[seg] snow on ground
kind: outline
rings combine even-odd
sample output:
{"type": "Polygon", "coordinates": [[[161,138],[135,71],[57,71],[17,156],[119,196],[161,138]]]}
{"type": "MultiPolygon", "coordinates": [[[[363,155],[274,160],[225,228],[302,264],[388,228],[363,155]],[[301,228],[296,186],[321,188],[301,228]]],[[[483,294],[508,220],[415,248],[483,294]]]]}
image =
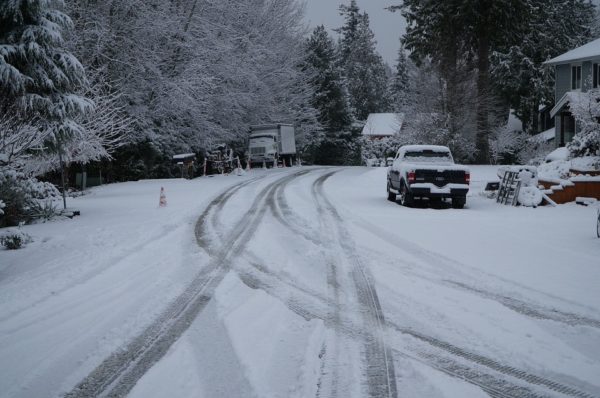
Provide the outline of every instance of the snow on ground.
{"type": "Polygon", "coordinates": [[[135,359],[117,373],[131,397],[272,397],[347,396],[482,397],[492,390],[508,396],[570,396],[582,393],[600,397],[600,310],[600,242],[595,236],[595,209],[572,204],[533,209],[502,206],[480,194],[487,181],[498,181],[496,166],[471,166],[471,188],[465,209],[405,208],[385,200],[385,168],[299,168],[252,172],[242,176],[122,183],[92,189],[88,195],[70,201],[70,206],[83,212],[79,218],[23,227],[36,241],[20,251],[0,251],[0,397],[81,396],[73,388],[96,368],[101,379],[114,371],[104,359],[119,348],[135,359]],[[208,284],[197,293],[208,298],[183,329],[165,321],[164,331],[155,332],[151,324],[165,315],[191,314],[192,303],[171,314],[168,305],[186,297],[190,282],[206,272],[208,284]],[[150,347],[170,333],[181,334],[158,355],[149,348],[148,366],[127,343],[143,333],[159,333],[144,342],[150,347]],[[169,206],[158,209],[159,187],[165,186],[169,206]],[[195,223],[207,208],[199,228],[195,223]]]}

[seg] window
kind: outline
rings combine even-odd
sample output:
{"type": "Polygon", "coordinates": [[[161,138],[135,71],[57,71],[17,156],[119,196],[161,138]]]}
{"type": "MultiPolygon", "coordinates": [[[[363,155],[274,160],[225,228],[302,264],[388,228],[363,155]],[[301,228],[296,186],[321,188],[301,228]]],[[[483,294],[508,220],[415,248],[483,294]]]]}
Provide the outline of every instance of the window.
{"type": "Polygon", "coordinates": [[[572,66],[572,77],[571,75],[572,81],[572,89],[575,90],[581,89],[581,77],[582,69],[581,65],[577,66],[572,66]]]}
{"type": "Polygon", "coordinates": [[[598,88],[599,86],[599,65],[598,63],[594,63],[593,66],[593,88],[598,88]]]}

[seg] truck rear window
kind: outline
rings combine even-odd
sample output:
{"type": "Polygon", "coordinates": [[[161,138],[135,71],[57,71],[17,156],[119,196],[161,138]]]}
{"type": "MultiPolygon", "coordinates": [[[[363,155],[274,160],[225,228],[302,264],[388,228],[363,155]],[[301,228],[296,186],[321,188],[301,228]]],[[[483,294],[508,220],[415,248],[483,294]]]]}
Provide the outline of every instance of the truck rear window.
{"type": "Polygon", "coordinates": [[[441,152],[429,150],[425,150],[421,151],[412,151],[404,153],[404,158],[408,160],[415,161],[420,161],[418,160],[427,161],[452,161],[451,153],[447,152],[441,152]]]}

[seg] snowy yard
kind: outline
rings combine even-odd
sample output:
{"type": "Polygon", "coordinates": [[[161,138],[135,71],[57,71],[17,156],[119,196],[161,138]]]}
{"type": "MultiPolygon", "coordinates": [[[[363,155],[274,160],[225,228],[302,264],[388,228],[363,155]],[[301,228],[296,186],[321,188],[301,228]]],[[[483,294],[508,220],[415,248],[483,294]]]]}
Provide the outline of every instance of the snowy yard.
{"type": "Polygon", "coordinates": [[[92,189],[88,195],[70,200],[70,206],[82,210],[79,218],[23,227],[36,241],[19,251],[0,251],[0,397],[84,397],[91,396],[168,397],[600,397],[600,240],[595,237],[595,209],[571,204],[533,209],[502,206],[480,194],[486,181],[497,180],[495,167],[474,166],[466,209],[405,208],[385,200],[386,168],[298,168],[251,172],[243,176],[221,176],[191,180],[153,180],[110,185],[92,189]],[[168,207],[158,208],[160,186],[166,189],[168,207]]]}

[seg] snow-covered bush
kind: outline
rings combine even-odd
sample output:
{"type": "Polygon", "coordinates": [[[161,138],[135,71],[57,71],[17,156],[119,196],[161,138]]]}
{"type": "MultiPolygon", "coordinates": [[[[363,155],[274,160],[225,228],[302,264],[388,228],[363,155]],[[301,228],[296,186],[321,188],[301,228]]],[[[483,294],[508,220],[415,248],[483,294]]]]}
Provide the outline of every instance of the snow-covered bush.
{"type": "Polygon", "coordinates": [[[0,202],[4,204],[0,217],[0,227],[12,226],[17,225],[21,222],[30,222],[38,218],[47,219],[52,218],[56,213],[51,203],[52,199],[60,197],[60,193],[55,186],[47,182],[42,182],[32,177],[28,177],[21,172],[9,169],[0,170],[0,202]]]}
{"type": "Polygon", "coordinates": [[[28,243],[33,242],[31,236],[21,231],[10,231],[10,230],[0,235],[0,245],[4,247],[8,250],[15,250],[20,249],[24,245],[28,243]]]}
{"type": "Polygon", "coordinates": [[[398,149],[403,145],[408,144],[406,141],[406,137],[402,135],[398,135],[379,139],[370,139],[366,137],[361,137],[360,141],[361,149],[361,155],[362,163],[368,165],[372,162],[373,159],[384,160],[388,157],[394,157],[398,149]]]}
{"type": "Polygon", "coordinates": [[[555,146],[554,142],[541,142],[535,143],[528,140],[525,145],[520,152],[521,163],[526,163],[531,165],[538,166],[542,164],[545,160],[546,154],[553,150],[555,146]]]}
{"type": "Polygon", "coordinates": [[[596,89],[583,93],[572,93],[571,96],[569,106],[571,112],[576,121],[579,130],[568,145],[572,157],[593,156],[600,156],[600,89],[596,89]]]}
{"type": "Polygon", "coordinates": [[[510,130],[504,126],[499,128],[494,132],[490,147],[492,159],[495,164],[517,164],[522,163],[521,152],[526,146],[527,140],[526,142],[527,136],[522,131],[510,130]]]}

